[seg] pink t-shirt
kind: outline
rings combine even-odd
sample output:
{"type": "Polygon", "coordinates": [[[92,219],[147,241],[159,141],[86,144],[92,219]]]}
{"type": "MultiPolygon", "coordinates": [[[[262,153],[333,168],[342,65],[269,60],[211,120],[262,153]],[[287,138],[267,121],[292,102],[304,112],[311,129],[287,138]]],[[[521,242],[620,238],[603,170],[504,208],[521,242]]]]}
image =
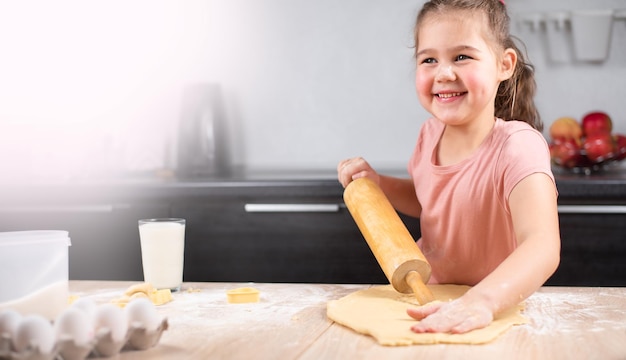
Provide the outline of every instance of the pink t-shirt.
{"type": "Polygon", "coordinates": [[[496,120],[494,128],[478,148],[469,158],[450,166],[436,166],[436,147],[446,125],[435,119],[429,119],[422,127],[415,149],[408,166],[422,210],[420,221],[422,238],[417,242],[432,267],[431,283],[447,283],[475,285],[495,269],[517,246],[508,200],[511,192],[518,182],[533,173],[545,173],[555,182],[551,169],[548,145],[542,135],[524,122],[496,120]]]}

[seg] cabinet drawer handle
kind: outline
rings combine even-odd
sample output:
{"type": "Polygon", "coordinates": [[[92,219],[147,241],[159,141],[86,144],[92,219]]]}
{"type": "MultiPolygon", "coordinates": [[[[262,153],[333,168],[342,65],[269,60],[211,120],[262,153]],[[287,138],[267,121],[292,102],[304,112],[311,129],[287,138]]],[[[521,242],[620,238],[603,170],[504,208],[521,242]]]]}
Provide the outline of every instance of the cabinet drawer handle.
{"type": "Polygon", "coordinates": [[[293,212],[291,213],[300,212],[338,212],[340,207],[338,204],[244,204],[245,211],[250,213],[257,212],[293,212]]]}
{"type": "Polygon", "coordinates": [[[626,214],[626,206],[612,205],[558,205],[558,212],[564,214],[578,214],[582,213],[595,214],[626,214]]]}

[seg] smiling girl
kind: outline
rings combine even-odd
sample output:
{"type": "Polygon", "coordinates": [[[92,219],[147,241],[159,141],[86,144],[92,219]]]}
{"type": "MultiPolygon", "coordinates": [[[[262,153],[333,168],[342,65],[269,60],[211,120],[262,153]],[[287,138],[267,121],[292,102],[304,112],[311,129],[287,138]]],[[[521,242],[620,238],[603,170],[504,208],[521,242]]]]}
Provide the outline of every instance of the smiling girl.
{"type": "Polygon", "coordinates": [[[430,304],[408,310],[409,315],[420,321],[410,328],[416,332],[442,332],[461,333],[487,326],[497,314],[517,304],[532,294],[552,275],[559,263],[560,241],[557,207],[557,191],[551,170],[548,146],[540,132],[542,125],[533,101],[535,86],[532,68],[525,60],[509,34],[509,20],[504,2],[497,0],[434,0],[426,2],[417,17],[415,29],[416,87],[420,104],[433,116],[423,124],[408,166],[410,180],[378,174],[364,159],[359,157],[341,161],[338,166],[338,178],[344,187],[356,178],[367,177],[377,182],[397,210],[420,219],[421,235],[418,244],[433,269],[430,283],[466,284],[473,286],[465,295],[451,302],[430,304]]]}

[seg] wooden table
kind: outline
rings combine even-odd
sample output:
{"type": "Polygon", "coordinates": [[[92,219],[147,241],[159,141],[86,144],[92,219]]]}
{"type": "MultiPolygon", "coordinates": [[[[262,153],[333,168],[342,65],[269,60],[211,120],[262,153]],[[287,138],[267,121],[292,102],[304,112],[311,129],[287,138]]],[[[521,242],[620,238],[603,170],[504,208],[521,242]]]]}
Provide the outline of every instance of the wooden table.
{"type": "MultiPolygon", "coordinates": [[[[158,307],[159,313],[167,317],[170,325],[156,347],[143,351],[123,351],[119,359],[391,359],[626,359],[626,288],[587,288],[543,287],[526,301],[525,315],[531,323],[513,328],[491,343],[480,345],[427,345],[396,347],[380,346],[373,338],[358,334],[326,318],[326,303],[360,289],[365,289],[367,285],[296,284],[184,283],[182,291],[173,294],[174,301],[158,307]],[[252,304],[228,304],[225,291],[242,286],[253,286],[261,291],[261,302],[252,304]]],[[[133,282],[70,281],[70,294],[103,302],[119,297],[133,282]]]]}

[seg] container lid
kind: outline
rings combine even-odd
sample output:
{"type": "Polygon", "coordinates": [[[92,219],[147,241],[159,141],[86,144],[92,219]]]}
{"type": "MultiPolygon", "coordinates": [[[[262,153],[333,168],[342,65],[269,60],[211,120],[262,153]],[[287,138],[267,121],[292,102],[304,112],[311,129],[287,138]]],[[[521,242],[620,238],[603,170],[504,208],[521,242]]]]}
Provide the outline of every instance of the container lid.
{"type": "Polygon", "coordinates": [[[63,242],[67,244],[67,246],[71,246],[71,242],[67,231],[59,230],[34,230],[32,231],[22,231],[0,232],[0,246],[9,245],[16,245],[46,243],[59,242],[63,242]]]}

